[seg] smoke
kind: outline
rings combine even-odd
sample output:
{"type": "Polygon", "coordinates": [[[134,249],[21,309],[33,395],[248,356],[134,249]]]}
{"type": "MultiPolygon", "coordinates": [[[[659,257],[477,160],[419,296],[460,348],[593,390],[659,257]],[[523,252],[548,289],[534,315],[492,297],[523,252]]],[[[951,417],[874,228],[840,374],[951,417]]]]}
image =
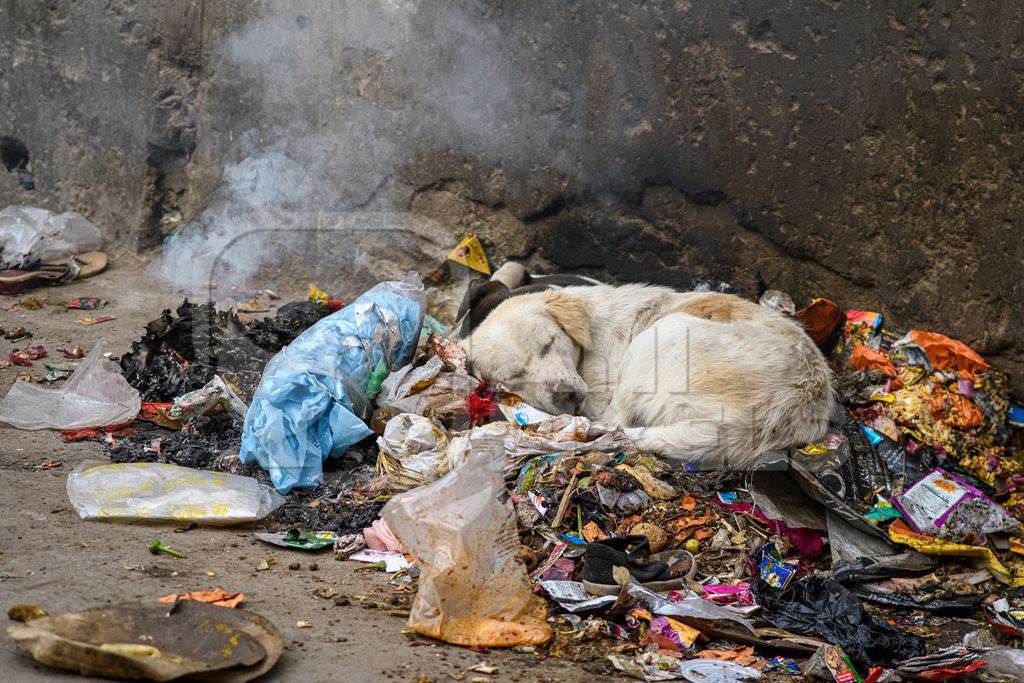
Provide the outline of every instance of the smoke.
{"type": "Polygon", "coordinates": [[[223,182],[218,199],[202,216],[198,222],[186,225],[166,240],[162,259],[161,272],[166,279],[186,289],[197,291],[207,286],[213,276],[223,283],[238,284],[250,282],[257,274],[275,244],[287,243],[299,235],[301,206],[313,196],[309,173],[298,163],[277,150],[268,150],[224,168],[223,182]]]}
{"type": "Polygon", "coordinates": [[[390,189],[417,184],[417,165],[424,159],[448,159],[455,170],[478,164],[502,184],[509,169],[529,169],[540,159],[558,174],[570,171],[577,161],[565,142],[573,133],[563,122],[575,101],[563,84],[541,78],[534,50],[516,27],[516,19],[497,4],[430,0],[341,0],[333,2],[276,3],[214,47],[216,79],[209,98],[233,111],[238,121],[216,121],[218,127],[229,127],[229,135],[200,137],[200,143],[239,161],[225,164],[221,187],[203,216],[167,238],[159,274],[182,289],[199,290],[213,279],[220,284],[243,284],[290,258],[324,260],[322,250],[346,241],[343,232],[356,225],[362,232],[344,253],[334,254],[349,267],[371,267],[380,255],[377,246],[368,246],[365,231],[374,226],[397,234],[376,244],[392,248],[403,232],[407,249],[424,240],[444,244],[451,239],[447,229],[407,215],[408,195],[390,189]],[[543,102],[548,114],[536,111],[536,102],[543,102]]]}

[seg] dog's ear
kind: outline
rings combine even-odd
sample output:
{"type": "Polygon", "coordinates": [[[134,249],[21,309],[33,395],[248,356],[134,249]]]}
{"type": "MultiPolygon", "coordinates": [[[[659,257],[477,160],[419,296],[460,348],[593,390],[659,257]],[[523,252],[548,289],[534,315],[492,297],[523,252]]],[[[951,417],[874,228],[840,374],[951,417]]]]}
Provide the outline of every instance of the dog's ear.
{"type": "Polygon", "coordinates": [[[457,320],[462,320],[461,336],[468,336],[501,301],[505,300],[510,295],[510,291],[502,282],[486,281],[479,280],[471,283],[457,313],[457,320]]]}
{"type": "Polygon", "coordinates": [[[471,281],[467,289],[458,311],[457,318],[461,318],[464,316],[486,296],[493,290],[504,286],[497,282],[497,286],[481,278],[478,278],[471,281]]]}
{"type": "Polygon", "coordinates": [[[591,316],[589,307],[583,300],[561,292],[556,291],[548,293],[545,297],[545,311],[567,334],[572,340],[585,350],[590,350],[592,341],[591,334],[591,316]]]}

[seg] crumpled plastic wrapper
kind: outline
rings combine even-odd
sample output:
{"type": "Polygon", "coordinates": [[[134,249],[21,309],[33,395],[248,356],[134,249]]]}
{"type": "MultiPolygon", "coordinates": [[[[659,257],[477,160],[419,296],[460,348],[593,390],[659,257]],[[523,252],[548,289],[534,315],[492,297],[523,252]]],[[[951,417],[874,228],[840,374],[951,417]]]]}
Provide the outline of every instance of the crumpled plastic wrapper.
{"type": "Polygon", "coordinates": [[[204,387],[182,395],[174,400],[168,414],[172,418],[188,420],[196,416],[203,416],[222,411],[231,411],[243,418],[248,408],[245,403],[219,375],[215,375],[204,387]]]}
{"type": "Polygon", "coordinates": [[[381,385],[381,391],[376,400],[382,414],[389,418],[398,413],[444,416],[458,412],[465,413],[464,400],[479,386],[479,380],[461,371],[453,372],[444,372],[444,362],[439,356],[433,356],[421,367],[406,365],[391,373],[381,385]]]}
{"type": "Polygon", "coordinates": [[[380,451],[377,463],[377,470],[386,477],[392,489],[399,491],[431,482],[447,472],[449,464],[446,452],[448,437],[441,426],[426,417],[407,413],[402,413],[389,420],[382,435],[377,440],[380,451]]]}

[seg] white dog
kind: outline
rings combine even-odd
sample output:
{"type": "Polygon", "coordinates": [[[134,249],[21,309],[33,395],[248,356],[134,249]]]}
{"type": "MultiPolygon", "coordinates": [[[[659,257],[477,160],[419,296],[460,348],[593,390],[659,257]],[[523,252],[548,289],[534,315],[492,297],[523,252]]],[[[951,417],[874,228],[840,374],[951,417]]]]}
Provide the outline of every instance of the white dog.
{"type": "Polygon", "coordinates": [[[797,323],[770,309],[732,295],[713,293],[680,293],[666,288],[640,285],[597,285],[515,296],[499,304],[464,342],[475,375],[502,384],[536,407],[552,413],[578,413],[626,428],[627,435],[641,448],[675,459],[717,467],[749,468],[765,451],[822,439],[835,404],[830,372],[822,354],[797,323]]]}

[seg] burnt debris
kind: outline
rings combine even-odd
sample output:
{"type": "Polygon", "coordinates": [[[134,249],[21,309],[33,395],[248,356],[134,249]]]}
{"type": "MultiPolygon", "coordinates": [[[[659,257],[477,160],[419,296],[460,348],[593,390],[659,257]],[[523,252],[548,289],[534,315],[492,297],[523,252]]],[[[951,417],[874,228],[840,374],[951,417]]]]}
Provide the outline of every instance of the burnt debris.
{"type": "Polygon", "coordinates": [[[232,311],[217,311],[212,303],[194,304],[186,300],[176,309],[177,317],[168,309],[147,325],[145,334],[120,361],[122,372],[130,384],[138,389],[144,401],[169,401],[187,392],[200,388],[218,374],[234,388],[244,400],[248,401],[259,382],[264,368],[273,355],[307,328],[329,313],[326,308],[310,302],[292,302],[281,307],[274,317],[245,323],[232,311]]]}

